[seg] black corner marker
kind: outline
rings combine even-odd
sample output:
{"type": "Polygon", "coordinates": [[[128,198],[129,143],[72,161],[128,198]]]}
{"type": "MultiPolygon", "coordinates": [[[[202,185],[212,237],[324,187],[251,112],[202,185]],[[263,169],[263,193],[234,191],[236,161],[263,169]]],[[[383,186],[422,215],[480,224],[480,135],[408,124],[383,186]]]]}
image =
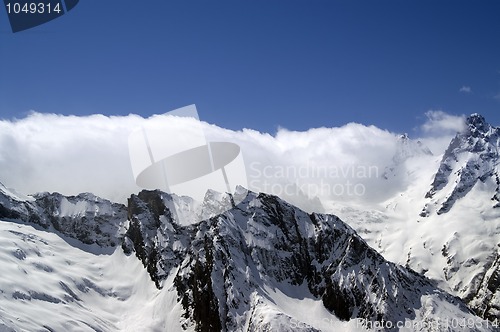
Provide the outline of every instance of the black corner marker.
{"type": "Polygon", "coordinates": [[[50,21],[65,14],[65,7],[67,12],[78,4],[79,0],[67,0],[62,3],[62,0],[4,0],[5,7],[13,33],[32,28],[50,21]]]}

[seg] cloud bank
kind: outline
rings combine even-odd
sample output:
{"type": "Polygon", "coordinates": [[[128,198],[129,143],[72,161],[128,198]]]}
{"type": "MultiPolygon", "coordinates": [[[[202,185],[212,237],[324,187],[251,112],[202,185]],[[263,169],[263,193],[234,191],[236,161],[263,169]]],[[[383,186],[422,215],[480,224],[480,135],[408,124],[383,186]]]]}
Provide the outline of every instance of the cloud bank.
{"type": "MultiPolygon", "coordinates": [[[[127,197],[141,190],[135,183],[130,160],[128,145],[129,135],[138,128],[152,122],[169,130],[182,128],[185,132],[193,131],[189,122],[165,116],[156,116],[146,119],[136,115],[122,116],[93,115],[83,117],[33,113],[25,118],[12,121],[0,120],[0,182],[25,194],[46,191],[72,195],[82,192],[92,192],[102,197],[115,201],[125,202],[127,197]]],[[[282,195],[302,195],[329,200],[350,201],[381,201],[401,188],[402,183],[384,180],[382,176],[386,167],[391,165],[397,146],[397,135],[377,127],[351,123],[335,128],[317,128],[302,132],[280,129],[275,136],[249,129],[234,131],[201,122],[204,133],[208,141],[223,141],[237,143],[241,148],[247,175],[249,189],[282,195]]],[[[463,120],[440,111],[428,111],[427,121],[422,128],[426,133],[449,132],[461,128],[463,120]]]]}

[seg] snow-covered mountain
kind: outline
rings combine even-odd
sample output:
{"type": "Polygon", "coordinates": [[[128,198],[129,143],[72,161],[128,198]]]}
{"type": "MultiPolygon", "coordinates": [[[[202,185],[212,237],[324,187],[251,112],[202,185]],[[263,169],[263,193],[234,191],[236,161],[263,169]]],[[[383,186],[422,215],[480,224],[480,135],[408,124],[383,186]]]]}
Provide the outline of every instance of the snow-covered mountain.
{"type": "MultiPolygon", "coordinates": [[[[25,330],[132,331],[140,330],[163,331],[357,331],[375,327],[389,330],[399,324],[414,330],[422,329],[440,331],[457,319],[475,323],[470,330],[495,330],[469,310],[461,300],[439,289],[428,279],[407,268],[388,262],[357,235],[355,231],[333,215],[307,213],[273,196],[248,192],[240,188],[236,194],[241,203],[217,216],[192,224],[184,222],[191,214],[194,219],[200,211],[199,207],[193,207],[189,199],[154,191],[144,191],[130,198],[127,207],[106,201],[89,194],[67,197],[57,194],[40,194],[28,199],[18,196],[1,186],[0,195],[0,257],[3,269],[0,275],[0,330],[11,331],[25,330]]],[[[207,195],[220,201],[205,202],[202,208],[217,212],[217,204],[226,204],[226,195],[207,195]]]]}
{"type": "MultiPolygon", "coordinates": [[[[193,326],[202,331],[226,330],[231,331],[261,331],[263,326],[277,327],[277,323],[289,330],[294,317],[285,311],[276,310],[266,299],[270,289],[293,299],[299,288],[304,298],[310,301],[319,301],[340,320],[359,318],[369,322],[414,320],[431,322],[440,316],[429,314],[434,306],[445,303],[456,305],[454,314],[466,315],[467,309],[457,300],[440,291],[427,280],[412,271],[388,262],[366,244],[354,231],[335,216],[306,213],[273,196],[251,193],[235,208],[221,215],[190,226],[179,226],[163,201],[170,200],[169,195],[157,191],[149,192],[144,191],[129,200],[129,215],[131,225],[126,235],[128,239],[125,251],[130,252],[129,242],[159,288],[163,286],[166,279],[174,272],[174,283],[184,309],[185,327],[193,326]],[[276,311],[266,320],[254,313],[276,311]]],[[[310,325],[313,331],[314,322],[303,322],[304,326],[310,325]]]]}
{"type": "Polygon", "coordinates": [[[423,209],[422,216],[426,216],[435,210],[437,214],[447,213],[458,200],[466,196],[478,182],[484,183],[492,182],[496,185],[494,193],[491,198],[493,207],[500,207],[499,200],[500,180],[498,172],[500,137],[500,128],[494,127],[486,123],[485,119],[480,114],[474,114],[467,118],[467,129],[462,133],[457,134],[445,152],[430,189],[425,196],[431,200],[423,209]]]}
{"type": "Polygon", "coordinates": [[[498,251],[500,243],[500,212],[494,210],[499,207],[500,189],[499,166],[500,128],[489,125],[481,115],[474,114],[467,118],[465,131],[456,135],[445,152],[430,188],[425,197],[427,201],[420,215],[425,218],[433,214],[439,215],[451,212],[452,208],[457,205],[472,205],[471,209],[457,213],[460,208],[456,209],[451,215],[465,223],[466,230],[453,232],[443,244],[441,253],[446,259],[446,264],[443,269],[444,276],[454,291],[473,306],[478,313],[492,319],[500,319],[500,264],[498,251]],[[464,283],[462,271],[466,270],[470,280],[468,284],[464,283]]]}
{"type": "Polygon", "coordinates": [[[240,188],[236,201],[231,195],[208,191],[203,202],[155,191],[144,191],[130,197],[127,205],[113,203],[88,193],[69,197],[54,193],[41,193],[26,197],[0,184],[0,331],[66,330],[91,331],[183,331],[356,331],[374,327],[388,330],[398,322],[411,330],[466,330],[455,324],[466,322],[470,330],[496,330],[500,312],[500,175],[498,167],[500,129],[490,125],[478,113],[466,118],[466,129],[456,135],[443,155],[434,155],[422,144],[403,135],[399,138],[395,156],[379,181],[397,181],[402,190],[380,205],[357,205],[346,203],[328,202],[324,209],[334,214],[308,213],[274,196],[249,192],[240,188]]]}
{"type": "Polygon", "coordinates": [[[442,156],[418,153],[412,155],[398,166],[397,172],[405,175],[407,185],[403,190],[380,206],[330,208],[352,226],[375,248],[387,259],[407,266],[438,282],[439,286],[462,299],[479,315],[494,320],[500,319],[500,262],[499,257],[500,235],[499,183],[498,155],[500,129],[489,125],[481,115],[473,114],[466,119],[466,129],[455,136],[442,156]]]}

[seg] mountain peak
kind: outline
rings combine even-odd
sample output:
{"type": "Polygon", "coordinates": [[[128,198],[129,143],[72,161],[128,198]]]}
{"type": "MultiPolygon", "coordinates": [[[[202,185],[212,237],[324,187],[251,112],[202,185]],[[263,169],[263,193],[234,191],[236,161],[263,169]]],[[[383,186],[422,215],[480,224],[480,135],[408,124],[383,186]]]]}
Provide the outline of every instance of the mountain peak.
{"type": "MultiPolygon", "coordinates": [[[[484,117],[477,113],[468,116],[465,122],[467,127],[465,131],[456,135],[451,142],[444,154],[440,165],[430,189],[425,198],[433,198],[435,194],[443,189],[450,183],[456,183],[451,188],[451,192],[441,194],[441,199],[433,203],[442,205],[437,213],[439,214],[448,212],[457,200],[465,196],[475,185],[479,180],[482,184],[489,178],[494,186],[498,187],[492,197],[495,207],[500,207],[497,205],[500,195],[500,188],[498,184],[497,162],[500,157],[499,152],[500,142],[499,138],[500,134],[500,128],[492,126],[486,122],[484,117]]],[[[429,214],[428,205],[423,210],[421,216],[425,216],[429,214]]]]}
{"type": "Polygon", "coordinates": [[[403,162],[412,157],[423,155],[433,155],[429,148],[424,145],[421,141],[416,141],[410,138],[408,134],[404,133],[399,136],[397,140],[396,152],[393,158],[394,164],[399,164],[403,162]]]}
{"type": "Polygon", "coordinates": [[[491,127],[486,121],[484,117],[478,113],[474,113],[467,117],[466,122],[468,133],[476,137],[478,133],[487,133],[491,127]]]}

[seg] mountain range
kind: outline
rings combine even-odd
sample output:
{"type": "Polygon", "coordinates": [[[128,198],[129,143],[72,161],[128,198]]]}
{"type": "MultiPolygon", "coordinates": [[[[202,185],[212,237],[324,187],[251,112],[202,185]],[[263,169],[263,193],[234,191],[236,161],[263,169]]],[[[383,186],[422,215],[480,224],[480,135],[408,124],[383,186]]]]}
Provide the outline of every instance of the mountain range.
{"type": "Polygon", "coordinates": [[[252,192],[240,187],[234,194],[241,203],[228,209],[233,196],[209,191],[200,205],[191,199],[154,190],[131,195],[126,205],[111,202],[88,193],[68,197],[57,193],[40,193],[26,197],[0,185],[0,260],[4,269],[0,277],[0,331],[137,331],[351,331],[376,330],[443,331],[448,330],[497,331],[500,312],[500,276],[498,254],[500,228],[498,154],[500,129],[491,126],[477,113],[466,119],[466,130],[457,134],[443,155],[435,155],[421,143],[412,141],[406,134],[399,138],[397,152],[380,181],[394,181],[403,176],[407,181],[406,188],[378,206],[326,205],[326,213],[306,212],[276,196],[252,192]]]}

